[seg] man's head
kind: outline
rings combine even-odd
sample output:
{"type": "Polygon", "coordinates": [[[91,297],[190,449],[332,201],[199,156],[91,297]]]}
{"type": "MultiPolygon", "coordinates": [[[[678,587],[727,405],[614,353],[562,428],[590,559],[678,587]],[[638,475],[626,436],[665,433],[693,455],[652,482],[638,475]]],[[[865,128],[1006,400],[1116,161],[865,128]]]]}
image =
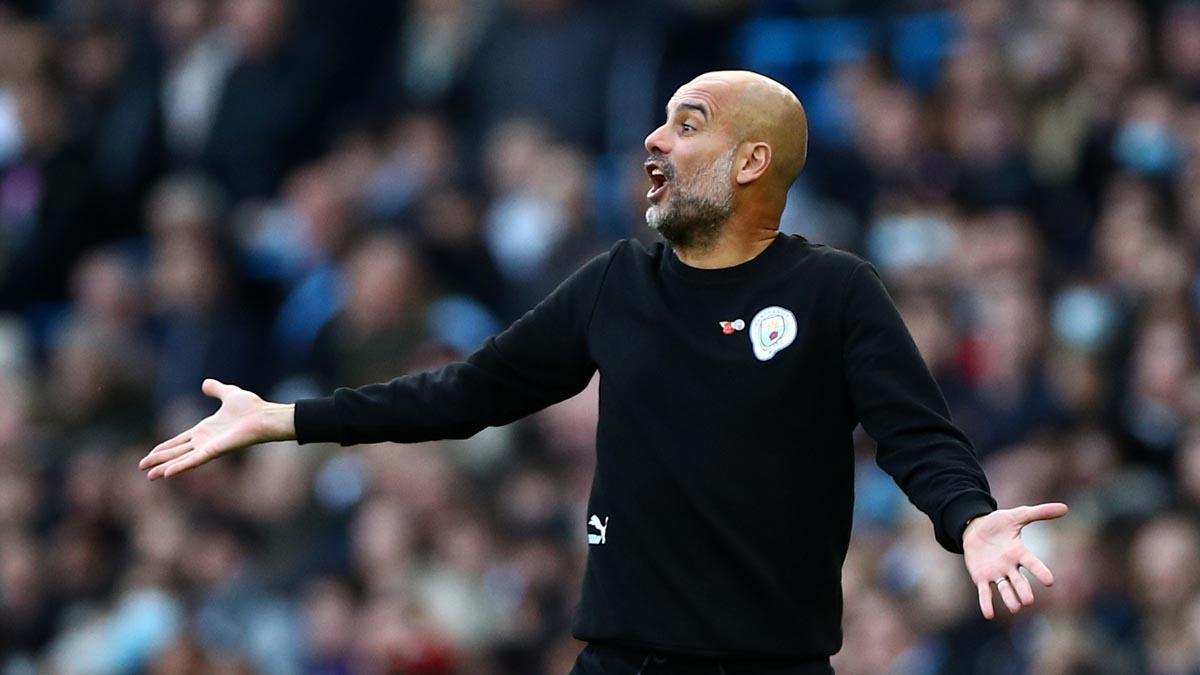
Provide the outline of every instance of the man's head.
{"type": "Polygon", "coordinates": [[[807,151],[807,122],[803,108],[794,94],[784,86],[762,75],[745,71],[722,71],[703,74],[678,89],[667,104],[667,121],[648,136],[644,142],[649,155],[645,168],[653,186],[647,195],[651,203],[646,213],[647,223],[677,247],[705,249],[714,243],[731,215],[743,209],[756,209],[776,216],[782,211],[788,189],[804,165],[807,151]]]}

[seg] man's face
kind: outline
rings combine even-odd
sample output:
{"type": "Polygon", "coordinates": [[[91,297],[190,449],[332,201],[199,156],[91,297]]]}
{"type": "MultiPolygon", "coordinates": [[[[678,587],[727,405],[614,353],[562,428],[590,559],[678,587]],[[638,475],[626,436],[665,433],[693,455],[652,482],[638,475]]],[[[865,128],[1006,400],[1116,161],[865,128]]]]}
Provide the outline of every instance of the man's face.
{"type": "Polygon", "coordinates": [[[645,166],[652,187],[646,196],[651,203],[646,213],[647,224],[658,231],[676,247],[705,247],[715,241],[733,208],[734,194],[732,171],[737,147],[721,120],[723,109],[719,88],[711,85],[692,83],[678,90],[668,104],[666,122],[646,137],[645,146],[649,153],[645,166]]]}

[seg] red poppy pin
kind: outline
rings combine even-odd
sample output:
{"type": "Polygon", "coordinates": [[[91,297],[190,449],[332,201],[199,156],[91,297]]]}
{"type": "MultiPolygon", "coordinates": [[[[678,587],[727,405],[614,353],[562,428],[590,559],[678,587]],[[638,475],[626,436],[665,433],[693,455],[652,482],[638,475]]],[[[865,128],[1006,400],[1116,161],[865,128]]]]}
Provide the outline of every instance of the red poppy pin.
{"type": "Polygon", "coordinates": [[[745,329],[745,323],[741,318],[733,321],[720,321],[719,324],[723,333],[727,335],[745,329]]]}

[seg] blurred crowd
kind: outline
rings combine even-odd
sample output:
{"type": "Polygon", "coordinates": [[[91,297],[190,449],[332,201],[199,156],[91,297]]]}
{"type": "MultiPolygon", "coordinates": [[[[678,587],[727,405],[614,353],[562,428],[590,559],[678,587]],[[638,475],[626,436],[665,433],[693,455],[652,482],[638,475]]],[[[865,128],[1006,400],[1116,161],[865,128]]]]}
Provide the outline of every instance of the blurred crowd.
{"type": "Polygon", "coordinates": [[[844,574],[846,646],[833,662],[841,675],[1200,674],[1200,2],[1185,0],[890,0],[0,0],[0,673],[565,675],[581,646],[567,633],[586,554],[584,515],[594,458],[596,388],[513,425],[454,442],[350,448],[269,444],[166,482],[147,483],[136,463],[152,447],[215,409],[198,387],[211,376],[283,402],[438,366],[468,354],[617,237],[654,238],[644,225],[643,136],[660,123],[669,93],[700,71],[749,67],[790,85],[806,104],[812,128],[809,164],[790,196],[783,229],[864,255],[879,267],[959,423],[974,441],[1001,506],[1061,499],[1073,507],[1066,520],[1030,527],[1025,538],[1059,578],[1033,609],[985,623],[961,561],[937,547],[929,524],[874,464],[870,439],[860,436],[855,536],[844,574]]]}

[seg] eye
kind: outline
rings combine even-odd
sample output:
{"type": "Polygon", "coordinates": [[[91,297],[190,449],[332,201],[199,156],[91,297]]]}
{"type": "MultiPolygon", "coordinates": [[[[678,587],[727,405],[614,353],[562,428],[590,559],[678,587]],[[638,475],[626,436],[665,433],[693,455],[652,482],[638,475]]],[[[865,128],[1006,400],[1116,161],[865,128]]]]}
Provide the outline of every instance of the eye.
{"type": "Polygon", "coordinates": [[[681,123],[681,129],[685,132],[689,133],[695,130],[695,127],[687,123],[681,123]]]}

